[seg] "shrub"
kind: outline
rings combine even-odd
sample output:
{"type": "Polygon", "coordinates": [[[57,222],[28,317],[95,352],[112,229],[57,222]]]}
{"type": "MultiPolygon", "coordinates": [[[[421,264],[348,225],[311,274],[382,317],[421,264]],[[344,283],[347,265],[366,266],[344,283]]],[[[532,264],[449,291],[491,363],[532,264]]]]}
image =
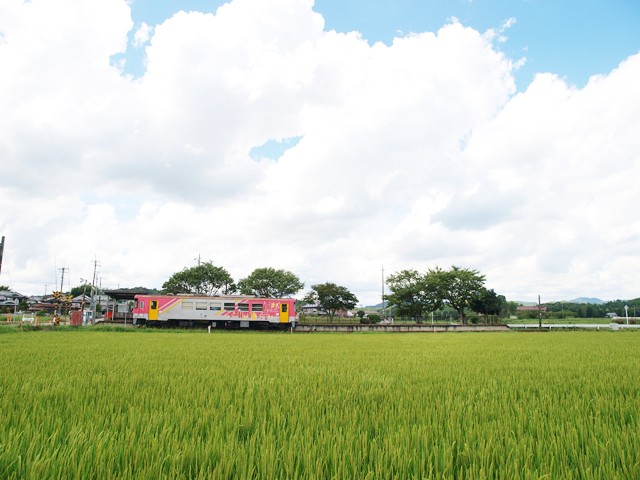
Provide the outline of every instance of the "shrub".
{"type": "Polygon", "coordinates": [[[368,315],[370,322],[370,323],[375,324],[379,323],[381,320],[381,319],[380,315],[376,314],[370,314],[368,315]]]}

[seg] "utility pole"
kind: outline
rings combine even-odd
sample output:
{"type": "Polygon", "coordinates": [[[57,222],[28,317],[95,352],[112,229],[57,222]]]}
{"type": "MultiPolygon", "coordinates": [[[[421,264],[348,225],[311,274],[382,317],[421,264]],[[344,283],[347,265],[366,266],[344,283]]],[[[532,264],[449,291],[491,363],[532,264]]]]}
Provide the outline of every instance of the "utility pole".
{"type": "Polygon", "coordinates": [[[60,290],[61,294],[63,292],[63,288],[64,278],[65,271],[68,271],[68,267],[62,267],[59,269],[61,272],[61,285],[60,290]]]}
{"type": "Polygon", "coordinates": [[[98,263],[97,259],[94,259],[94,269],[92,282],[91,293],[91,306],[93,318],[92,317],[92,322],[95,322],[96,308],[96,306],[94,302],[94,298],[95,286],[97,270],[98,263]]]}
{"type": "Polygon", "coordinates": [[[2,261],[4,249],[5,240],[5,236],[3,236],[1,237],[0,246],[0,272],[1,274],[2,261]]]}
{"type": "MultiPolygon", "coordinates": [[[[63,295],[62,297],[63,290],[64,278],[65,270],[68,270],[68,267],[62,267],[60,268],[61,272],[61,286],[59,292],[60,296],[58,300],[58,306],[56,310],[56,318],[60,316],[61,316],[63,311],[61,302],[63,301],[63,295]]],[[[54,319],[54,325],[58,323],[54,319]]]]}
{"type": "Polygon", "coordinates": [[[538,304],[539,322],[539,331],[541,331],[542,327],[542,313],[541,304],[540,295],[538,295],[538,304]]]}
{"type": "Polygon", "coordinates": [[[53,319],[53,324],[56,325],[59,320],[60,315],[62,315],[62,303],[63,299],[62,294],[63,290],[64,276],[65,270],[68,270],[68,268],[64,266],[60,268],[56,268],[56,277],[54,289],[53,294],[56,301],[55,315],[53,319]],[[61,271],[61,284],[59,292],[54,291],[57,287],[57,270],[61,271]]]}
{"type": "Polygon", "coordinates": [[[385,292],[384,285],[385,287],[384,272],[384,268],[382,265],[382,296],[383,320],[387,321],[386,320],[386,315],[385,296],[385,292]]]}
{"type": "Polygon", "coordinates": [[[82,278],[80,279],[83,284],[83,292],[82,296],[81,309],[80,309],[82,316],[82,323],[86,325],[85,308],[86,298],[86,294],[87,280],[82,278]]]}

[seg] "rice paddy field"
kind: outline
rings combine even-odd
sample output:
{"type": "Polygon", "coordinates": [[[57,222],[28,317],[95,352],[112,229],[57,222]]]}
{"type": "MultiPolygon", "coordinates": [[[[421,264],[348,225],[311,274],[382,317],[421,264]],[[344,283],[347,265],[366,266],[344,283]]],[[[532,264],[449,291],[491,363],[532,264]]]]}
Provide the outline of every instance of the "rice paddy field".
{"type": "Polygon", "coordinates": [[[447,334],[315,334],[206,332],[65,330],[21,332],[15,328],[0,330],[0,479],[45,478],[284,478],[336,479],[369,478],[640,479],[640,332],[461,333],[447,334]]]}

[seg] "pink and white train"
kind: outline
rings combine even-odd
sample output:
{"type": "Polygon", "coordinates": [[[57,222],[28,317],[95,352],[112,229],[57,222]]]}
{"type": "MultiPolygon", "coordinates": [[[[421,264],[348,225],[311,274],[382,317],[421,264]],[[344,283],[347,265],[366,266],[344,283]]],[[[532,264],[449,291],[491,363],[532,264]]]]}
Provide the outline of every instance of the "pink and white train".
{"type": "Polygon", "coordinates": [[[175,326],[180,327],[209,326],[213,328],[240,328],[261,327],[294,328],[297,321],[295,309],[295,299],[289,298],[280,299],[233,295],[229,296],[205,296],[181,294],[177,295],[135,295],[136,305],[133,310],[134,322],[138,324],[157,326],[175,326]]]}

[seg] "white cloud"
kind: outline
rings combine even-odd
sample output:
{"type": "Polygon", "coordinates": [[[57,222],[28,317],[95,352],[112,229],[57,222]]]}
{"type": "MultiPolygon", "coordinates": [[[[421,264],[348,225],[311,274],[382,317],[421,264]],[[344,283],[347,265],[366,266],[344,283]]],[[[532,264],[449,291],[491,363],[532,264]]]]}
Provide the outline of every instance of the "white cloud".
{"type": "Polygon", "coordinates": [[[640,226],[634,215],[638,199],[631,180],[640,174],[638,105],[640,56],[631,57],[607,76],[594,77],[584,89],[575,89],[551,74],[539,75],[527,90],[516,95],[512,74],[517,64],[495,48],[496,39],[454,22],[433,33],[418,33],[395,39],[391,46],[368,44],[360,35],[325,32],[323,18],[312,10],[312,2],[235,0],[213,14],[179,13],[153,29],[140,27],[133,37],[146,46],[147,72],[139,79],[122,76],[108,59],[123,49],[133,24],[127,2],[60,1],[13,3],[0,8],[0,62],[5,73],[0,78],[0,206],[0,232],[8,238],[1,281],[27,293],[41,293],[44,284],[52,285],[54,266],[69,265],[72,285],[91,275],[94,257],[99,259],[103,286],[161,286],[171,273],[193,263],[197,254],[227,268],[237,280],[261,265],[291,269],[308,284],[332,280],[352,288],[365,304],[379,301],[381,265],[389,273],[402,268],[461,265],[486,272],[490,287],[513,299],[558,298],[578,296],[635,297],[630,275],[640,264],[637,248],[640,226]],[[253,161],[250,149],[271,139],[302,138],[276,161],[253,161]]]}
{"type": "Polygon", "coordinates": [[[136,31],[133,38],[133,45],[136,47],[140,47],[147,44],[153,32],[153,27],[144,22],[142,22],[136,31]]]}

